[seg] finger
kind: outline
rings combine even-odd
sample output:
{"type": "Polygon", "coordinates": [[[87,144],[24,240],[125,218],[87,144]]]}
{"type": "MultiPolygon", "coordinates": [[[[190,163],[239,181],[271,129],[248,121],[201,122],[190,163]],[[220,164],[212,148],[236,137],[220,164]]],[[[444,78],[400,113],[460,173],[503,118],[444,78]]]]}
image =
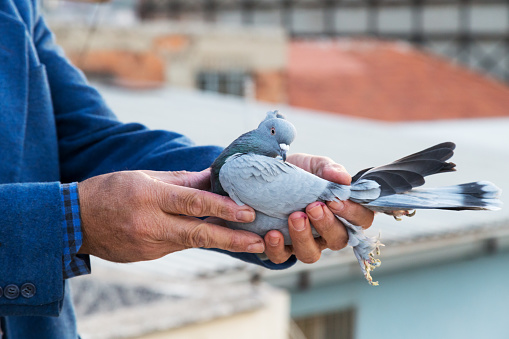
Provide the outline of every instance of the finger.
{"type": "Polygon", "coordinates": [[[292,241],[294,253],[299,260],[305,263],[314,263],[320,258],[321,250],[318,244],[314,239],[309,221],[306,214],[302,212],[293,212],[289,218],[289,230],[292,241]]]}
{"type": "Polygon", "coordinates": [[[324,242],[329,249],[333,250],[339,250],[345,247],[348,241],[348,235],[345,227],[334,215],[324,203],[320,202],[316,202],[307,206],[306,212],[312,224],[320,235],[323,240],[318,242],[320,246],[324,242]]]}
{"type": "MultiPolygon", "coordinates": [[[[265,248],[263,239],[259,236],[251,232],[240,230],[234,230],[217,225],[205,222],[194,218],[181,216],[179,222],[180,227],[177,233],[180,243],[187,247],[198,248],[216,248],[232,252],[264,253],[265,248]]],[[[175,234],[167,234],[167,240],[175,241],[175,234]]]]}
{"type": "Polygon", "coordinates": [[[327,202],[327,205],[332,212],[338,216],[343,218],[355,225],[361,226],[365,229],[369,228],[373,222],[374,216],[374,212],[364,207],[359,204],[346,200],[348,201],[337,201],[327,202]]]}
{"type": "Polygon", "coordinates": [[[284,238],[281,232],[274,230],[267,232],[264,238],[265,242],[265,253],[269,259],[271,261],[276,264],[284,263],[289,259],[292,254],[292,250],[290,246],[284,246],[284,238]]]}
{"type": "Polygon", "coordinates": [[[293,154],[288,157],[287,161],[307,171],[325,179],[331,181],[341,184],[349,185],[351,181],[351,177],[343,166],[334,162],[331,158],[322,156],[317,156],[301,153],[293,154]]]}
{"type": "Polygon", "coordinates": [[[210,167],[200,172],[174,171],[162,172],[164,171],[142,171],[153,179],[159,181],[169,184],[171,184],[204,190],[210,190],[210,167]]]}
{"type": "Polygon", "coordinates": [[[351,176],[342,165],[336,163],[328,158],[321,158],[316,160],[317,163],[313,166],[315,169],[315,174],[320,177],[329,181],[344,185],[350,185],[351,181],[351,176]]]}
{"type": "Polygon", "coordinates": [[[157,193],[160,208],[166,213],[177,214],[181,214],[198,217],[207,216],[212,216],[231,221],[242,222],[252,222],[255,218],[255,213],[253,209],[246,205],[242,206],[238,206],[234,201],[229,198],[212,193],[191,188],[174,185],[163,184],[160,188],[157,193]]]}

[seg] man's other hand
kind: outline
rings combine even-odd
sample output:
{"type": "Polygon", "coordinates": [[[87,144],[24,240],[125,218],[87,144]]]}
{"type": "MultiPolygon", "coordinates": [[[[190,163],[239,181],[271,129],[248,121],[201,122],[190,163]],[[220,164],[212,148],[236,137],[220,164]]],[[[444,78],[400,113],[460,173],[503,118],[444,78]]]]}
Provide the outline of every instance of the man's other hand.
{"type": "MultiPolygon", "coordinates": [[[[347,200],[342,202],[314,202],[307,206],[305,212],[294,212],[289,217],[289,232],[293,245],[285,247],[283,235],[279,231],[273,230],[265,234],[266,254],[273,263],[283,263],[293,254],[301,261],[305,263],[313,263],[320,259],[323,249],[339,250],[345,247],[348,241],[348,234],[346,228],[335,216],[336,215],[344,218],[353,224],[361,226],[365,229],[371,227],[375,213],[360,205],[347,200]],[[311,222],[320,235],[317,239],[312,236],[311,222]]],[[[307,171],[327,180],[348,186],[351,182],[351,178],[343,166],[339,165],[329,158],[304,154],[293,154],[287,157],[287,161],[307,171]]]]}

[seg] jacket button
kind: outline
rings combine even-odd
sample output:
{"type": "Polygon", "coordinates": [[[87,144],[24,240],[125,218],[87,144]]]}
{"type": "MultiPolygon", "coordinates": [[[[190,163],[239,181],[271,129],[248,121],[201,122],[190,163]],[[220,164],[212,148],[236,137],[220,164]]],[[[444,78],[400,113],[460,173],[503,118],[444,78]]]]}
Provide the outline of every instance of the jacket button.
{"type": "Polygon", "coordinates": [[[34,296],[36,292],[36,286],[30,283],[26,283],[21,286],[21,295],[26,298],[30,298],[34,296]]]}
{"type": "Polygon", "coordinates": [[[18,297],[20,293],[18,286],[13,284],[9,284],[11,285],[7,285],[4,290],[4,296],[8,299],[14,299],[18,297]]]}
{"type": "Polygon", "coordinates": [[[3,290],[0,286],[0,296],[1,298],[3,294],[3,290]]]}

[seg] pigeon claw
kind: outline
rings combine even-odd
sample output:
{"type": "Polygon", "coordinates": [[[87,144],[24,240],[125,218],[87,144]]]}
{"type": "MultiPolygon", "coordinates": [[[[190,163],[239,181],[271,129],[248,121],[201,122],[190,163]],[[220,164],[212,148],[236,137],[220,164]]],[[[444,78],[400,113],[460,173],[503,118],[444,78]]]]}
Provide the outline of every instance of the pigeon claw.
{"type": "Polygon", "coordinates": [[[380,255],[380,247],[384,246],[380,241],[380,234],[376,237],[369,237],[364,234],[362,227],[353,225],[345,220],[349,237],[349,245],[353,247],[353,252],[368,283],[373,286],[377,286],[378,282],[374,282],[370,272],[381,265],[381,260],[374,257],[380,255]]]}
{"type": "Polygon", "coordinates": [[[377,239],[376,245],[375,249],[371,252],[369,254],[369,258],[364,260],[363,261],[363,266],[364,275],[369,284],[373,286],[377,286],[380,284],[376,281],[373,281],[373,279],[371,275],[371,272],[375,269],[381,266],[381,260],[376,258],[375,259],[375,254],[380,256],[380,247],[384,245],[377,239]]]}
{"type": "Polygon", "coordinates": [[[411,213],[410,210],[398,210],[396,211],[392,211],[385,213],[393,216],[395,220],[400,221],[402,220],[401,216],[411,217],[415,216],[416,212],[416,210],[413,210],[411,213]]]}
{"type": "Polygon", "coordinates": [[[369,260],[364,260],[365,277],[369,284],[373,286],[377,286],[379,285],[378,281],[373,281],[373,279],[370,272],[381,265],[381,263],[380,259],[374,259],[372,256],[369,260]]]}

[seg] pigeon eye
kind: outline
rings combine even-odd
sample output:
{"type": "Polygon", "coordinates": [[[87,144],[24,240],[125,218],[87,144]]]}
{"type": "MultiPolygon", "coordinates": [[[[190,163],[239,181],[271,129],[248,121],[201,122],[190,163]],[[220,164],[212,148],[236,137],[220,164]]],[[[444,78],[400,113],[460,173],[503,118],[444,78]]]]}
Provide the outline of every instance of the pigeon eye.
{"type": "Polygon", "coordinates": [[[275,135],[276,131],[274,127],[272,127],[271,130],[271,135],[275,135]]]}

